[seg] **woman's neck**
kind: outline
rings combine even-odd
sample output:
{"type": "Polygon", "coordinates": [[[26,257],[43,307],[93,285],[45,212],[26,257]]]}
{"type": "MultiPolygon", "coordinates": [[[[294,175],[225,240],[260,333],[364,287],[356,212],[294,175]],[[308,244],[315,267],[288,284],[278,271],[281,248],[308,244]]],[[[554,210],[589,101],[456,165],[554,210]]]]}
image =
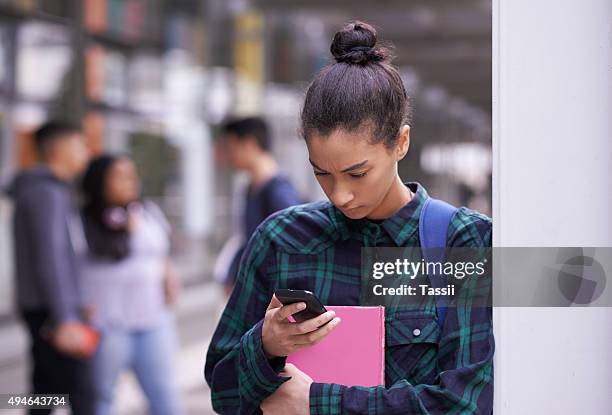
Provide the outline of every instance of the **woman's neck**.
{"type": "Polygon", "coordinates": [[[401,179],[398,174],[388,192],[379,206],[367,216],[367,219],[376,220],[380,220],[388,218],[394,215],[412,199],[412,193],[407,186],[402,183],[401,179]]]}

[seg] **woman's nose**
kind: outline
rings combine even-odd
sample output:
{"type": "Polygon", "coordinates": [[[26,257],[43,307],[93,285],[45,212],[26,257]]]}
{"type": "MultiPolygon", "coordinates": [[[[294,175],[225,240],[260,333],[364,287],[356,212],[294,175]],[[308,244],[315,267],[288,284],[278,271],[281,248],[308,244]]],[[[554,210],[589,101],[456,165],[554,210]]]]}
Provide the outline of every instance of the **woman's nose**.
{"type": "Polygon", "coordinates": [[[354,199],[354,195],[350,189],[344,189],[340,187],[336,186],[332,193],[331,201],[335,206],[340,208],[344,207],[348,204],[354,199]]]}

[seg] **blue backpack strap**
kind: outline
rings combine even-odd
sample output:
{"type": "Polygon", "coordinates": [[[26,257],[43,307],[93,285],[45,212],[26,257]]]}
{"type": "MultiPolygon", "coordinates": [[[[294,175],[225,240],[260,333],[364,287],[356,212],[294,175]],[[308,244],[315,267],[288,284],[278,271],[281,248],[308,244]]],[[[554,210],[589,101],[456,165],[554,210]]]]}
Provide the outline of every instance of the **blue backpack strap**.
{"type": "MultiPolygon", "coordinates": [[[[444,262],[445,258],[445,249],[430,249],[433,248],[446,248],[448,230],[451,220],[457,209],[453,206],[443,201],[431,198],[425,200],[420,214],[419,225],[419,236],[424,259],[427,263],[444,262]]],[[[448,306],[448,300],[447,296],[441,296],[436,299],[436,306],[439,325],[443,326],[448,306]]],[[[431,287],[437,288],[444,286],[444,281],[438,274],[429,275],[431,287]]]]}

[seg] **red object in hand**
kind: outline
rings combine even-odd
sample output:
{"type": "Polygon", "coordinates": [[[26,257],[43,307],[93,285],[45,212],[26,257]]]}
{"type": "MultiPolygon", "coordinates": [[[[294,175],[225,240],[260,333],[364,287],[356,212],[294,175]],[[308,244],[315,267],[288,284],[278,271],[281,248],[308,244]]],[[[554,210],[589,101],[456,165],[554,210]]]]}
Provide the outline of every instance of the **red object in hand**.
{"type": "Polygon", "coordinates": [[[98,331],[92,327],[86,324],[82,324],[83,336],[84,340],[81,349],[81,354],[85,357],[91,357],[95,352],[99,343],[100,335],[98,331]]]}
{"type": "Polygon", "coordinates": [[[93,327],[79,321],[71,321],[59,324],[53,331],[43,330],[43,334],[57,350],[69,356],[77,358],[90,358],[95,352],[99,342],[100,334],[93,327]]]}

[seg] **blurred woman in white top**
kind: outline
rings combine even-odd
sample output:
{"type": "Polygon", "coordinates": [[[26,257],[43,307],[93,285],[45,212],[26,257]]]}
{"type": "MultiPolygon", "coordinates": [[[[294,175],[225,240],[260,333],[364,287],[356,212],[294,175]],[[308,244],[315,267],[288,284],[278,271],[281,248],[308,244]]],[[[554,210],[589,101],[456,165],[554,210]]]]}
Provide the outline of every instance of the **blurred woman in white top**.
{"type": "Polygon", "coordinates": [[[152,202],[140,198],[140,183],[134,162],[126,156],[102,155],[91,162],[82,182],[83,203],[81,213],[87,248],[80,261],[83,300],[91,310],[91,322],[100,330],[101,340],[94,358],[94,374],[96,390],[96,415],[106,415],[111,413],[114,391],[118,377],[123,370],[132,369],[149,403],[151,414],[169,415],[180,414],[174,371],[173,359],[176,349],[176,333],[173,319],[168,307],[175,299],[176,283],[169,260],[169,226],[160,209],[152,202]]]}

